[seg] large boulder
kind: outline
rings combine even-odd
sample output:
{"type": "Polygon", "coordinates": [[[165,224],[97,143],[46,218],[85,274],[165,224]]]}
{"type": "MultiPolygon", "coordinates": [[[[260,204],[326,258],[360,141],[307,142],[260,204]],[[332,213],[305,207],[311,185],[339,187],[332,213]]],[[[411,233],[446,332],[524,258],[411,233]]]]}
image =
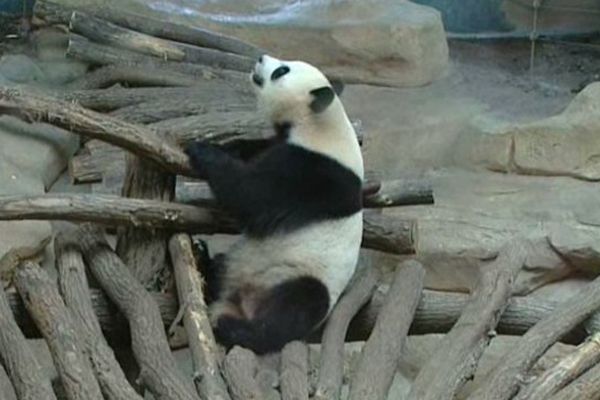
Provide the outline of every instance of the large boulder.
{"type": "MultiPolygon", "coordinates": [[[[235,0],[207,1],[169,1],[154,3],[141,0],[103,0],[102,6],[131,11],[161,19],[210,29],[246,40],[281,58],[290,59],[299,59],[314,63],[332,76],[338,76],[349,82],[363,82],[393,86],[420,86],[431,82],[443,73],[448,63],[448,48],[440,13],[432,8],[401,0],[346,0],[338,1],[310,0],[301,2],[290,0],[262,0],[250,2],[235,0]]],[[[89,11],[99,6],[98,0],[57,0],[61,4],[89,11]]]]}

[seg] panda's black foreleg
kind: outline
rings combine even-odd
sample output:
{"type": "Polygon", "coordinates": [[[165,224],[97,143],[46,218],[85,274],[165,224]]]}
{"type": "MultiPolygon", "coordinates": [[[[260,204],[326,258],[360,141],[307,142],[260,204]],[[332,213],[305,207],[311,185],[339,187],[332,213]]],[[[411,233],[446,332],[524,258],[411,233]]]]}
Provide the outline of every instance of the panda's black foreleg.
{"type": "Polygon", "coordinates": [[[196,237],[193,239],[194,249],[194,255],[197,261],[199,267],[199,271],[206,283],[204,292],[205,296],[205,301],[208,305],[217,300],[222,286],[222,277],[225,271],[226,265],[225,266],[224,254],[217,254],[211,259],[208,247],[205,241],[196,237]]]}
{"type": "Polygon", "coordinates": [[[282,283],[271,289],[266,297],[261,300],[252,319],[243,319],[227,315],[222,316],[217,322],[214,333],[221,344],[228,348],[237,345],[253,350],[256,354],[263,354],[281,350],[286,343],[295,340],[304,340],[325,319],[329,306],[329,297],[327,288],[317,279],[310,277],[301,277],[282,283]]]}

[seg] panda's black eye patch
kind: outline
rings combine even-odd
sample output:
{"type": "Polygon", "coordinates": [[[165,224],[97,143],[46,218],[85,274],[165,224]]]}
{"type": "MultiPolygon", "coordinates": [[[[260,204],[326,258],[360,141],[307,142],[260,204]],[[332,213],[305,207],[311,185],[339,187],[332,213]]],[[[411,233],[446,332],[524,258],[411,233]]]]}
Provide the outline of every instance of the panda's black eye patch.
{"type": "Polygon", "coordinates": [[[274,70],[271,76],[271,80],[273,81],[283,76],[289,72],[290,72],[290,68],[289,67],[284,65],[285,66],[281,66],[274,70]]]}

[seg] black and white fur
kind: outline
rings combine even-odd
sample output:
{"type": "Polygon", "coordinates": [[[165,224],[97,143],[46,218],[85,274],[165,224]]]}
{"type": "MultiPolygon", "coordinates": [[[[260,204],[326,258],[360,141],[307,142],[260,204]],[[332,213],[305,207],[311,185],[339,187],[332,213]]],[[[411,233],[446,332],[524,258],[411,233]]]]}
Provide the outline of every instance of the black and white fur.
{"type": "Polygon", "coordinates": [[[328,79],[316,67],[300,61],[285,61],[267,56],[261,56],[251,75],[259,103],[273,124],[277,133],[272,145],[255,158],[248,160],[211,145],[196,143],[186,149],[192,164],[199,174],[207,179],[218,202],[240,220],[244,235],[224,254],[217,255],[212,262],[208,278],[214,299],[209,308],[210,317],[218,340],[227,347],[239,344],[260,354],[279,350],[289,341],[306,338],[326,317],[353,275],[356,267],[362,234],[362,212],[361,189],[364,173],[361,152],[354,130],[337,95],[328,79]]]}

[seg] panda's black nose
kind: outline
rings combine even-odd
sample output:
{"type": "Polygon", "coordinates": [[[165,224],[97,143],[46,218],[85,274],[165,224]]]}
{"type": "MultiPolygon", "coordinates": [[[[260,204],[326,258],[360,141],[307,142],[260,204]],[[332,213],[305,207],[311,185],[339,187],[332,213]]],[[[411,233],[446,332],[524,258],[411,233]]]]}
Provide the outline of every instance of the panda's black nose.
{"type": "Polygon", "coordinates": [[[258,62],[261,63],[263,62],[263,55],[261,55],[260,57],[259,55],[258,62]]]}

